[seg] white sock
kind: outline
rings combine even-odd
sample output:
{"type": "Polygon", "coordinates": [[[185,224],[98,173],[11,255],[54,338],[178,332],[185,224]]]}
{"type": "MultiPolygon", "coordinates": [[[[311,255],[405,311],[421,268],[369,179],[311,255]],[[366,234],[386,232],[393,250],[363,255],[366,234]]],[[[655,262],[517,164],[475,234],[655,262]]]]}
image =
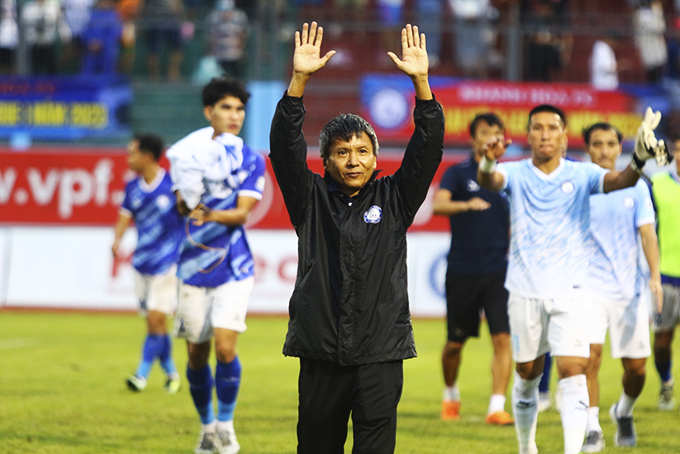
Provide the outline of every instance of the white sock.
{"type": "Polygon", "coordinates": [[[603,432],[599,422],[599,407],[588,407],[588,419],[586,433],[594,431],[599,432],[603,432]]]}
{"type": "Polygon", "coordinates": [[[219,421],[218,419],[217,423],[216,428],[218,432],[229,431],[233,431],[234,427],[233,424],[233,420],[225,421],[219,421]]]}
{"type": "Polygon", "coordinates": [[[505,401],[506,403],[506,396],[498,394],[493,394],[490,399],[489,407],[488,410],[488,414],[491,414],[504,411],[505,401]]]}
{"type": "Polygon", "coordinates": [[[538,413],[538,386],[540,382],[541,376],[534,379],[528,380],[521,378],[517,372],[515,372],[514,383],[512,391],[512,401],[516,432],[518,437],[519,449],[520,454],[525,454],[536,453],[537,449],[535,440],[536,434],[536,428],[538,413]]]}
{"type": "Polygon", "coordinates": [[[214,421],[206,425],[205,423],[203,426],[203,431],[206,433],[212,433],[216,432],[217,424],[217,423],[218,422],[214,421]]]}
{"type": "Polygon", "coordinates": [[[589,397],[588,393],[586,375],[580,374],[559,380],[559,382],[562,392],[561,416],[564,436],[564,444],[565,454],[576,454],[580,453],[586,433],[586,428],[588,420],[589,397]]]}
{"type": "Polygon", "coordinates": [[[456,384],[454,382],[454,385],[450,387],[446,387],[444,391],[443,398],[444,401],[453,401],[455,402],[460,401],[460,391],[456,384]]]}
{"type": "Polygon", "coordinates": [[[637,400],[637,397],[635,398],[629,396],[624,392],[622,392],[621,396],[618,402],[616,409],[617,417],[631,417],[632,415],[634,406],[637,400]]]}

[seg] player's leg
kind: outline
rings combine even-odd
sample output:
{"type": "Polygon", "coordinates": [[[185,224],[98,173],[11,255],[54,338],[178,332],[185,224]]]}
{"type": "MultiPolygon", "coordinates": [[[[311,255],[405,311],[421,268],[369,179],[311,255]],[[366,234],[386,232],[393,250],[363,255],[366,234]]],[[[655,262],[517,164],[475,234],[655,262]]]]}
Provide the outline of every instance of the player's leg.
{"type": "Polygon", "coordinates": [[[585,373],[590,352],[589,323],[590,309],[590,302],[582,298],[562,298],[551,300],[550,314],[549,335],[550,348],[554,358],[559,378],[558,385],[562,394],[562,402],[560,410],[563,429],[565,454],[575,454],[580,452],[585,438],[588,415],[589,400],[587,382],[585,373]]]}
{"type": "Polygon", "coordinates": [[[508,298],[508,293],[504,286],[505,278],[505,271],[485,276],[486,283],[482,297],[483,305],[491,336],[493,351],[491,366],[492,378],[492,393],[486,418],[486,423],[501,425],[513,424],[514,420],[505,410],[506,395],[512,371],[512,354],[507,304],[508,298]]]}
{"type": "MultiPolygon", "coordinates": [[[[157,335],[151,332],[152,324],[149,320],[150,317],[147,302],[149,296],[152,276],[143,274],[135,270],[133,271],[135,290],[140,306],[140,313],[145,316],[147,323],[147,332],[142,347],[141,357],[135,372],[126,379],[126,384],[131,391],[142,391],[146,388],[148,377],[154,362],[160,352],[161,344],[157,335]]],[[[154,318],[152,313],[151,317],[154,318]]]]}
{"type": "Polygon", "coordinates": [[[211,323],[214,330],[216,361],[215,379],[218,402],[217,431],[223,447],[222,454],[235,454],[240,448],[235,433],[233,421],[241,379],[241,365],[237,352],[237,346],[238,334],[244,332],[247,328],[245,321],[246,317],[248,301],[254,285],[254,278],[250,277],[242,280],[229,282],[214,289],[212,293],[212,300],[211,323]]]}
{"type": "Polygon", "coordinates": [[[538,452],[535,441],[538,410],[538,384],[541,378],[544,365],[544,354],[549,351],[547,336],[548,319],[542,300],[524,297],[510,292],[508,303],[509,320],[513,347],[512,354],[516,364],[516,370],[512,392],[512,403],[520,454],[534,454],[538,452]]]}
{"type": "Polygon", "coordinates": [[[157,337],[160,348],[157,354],[160,364],[166,375],[165,388],[166,392],[173,394],[177,393],[180,387],[179,374],[172,355],[172,343],[167,330],[167,318],[175,313],[177,302],[177,294],[178,282],[176,276],[176,267],[173,266],[163,274],[156,275],[151,279],[147,303],[149,310],[149,333],[157,337]]]}
{"type": "Polygon", "coordinates": [[[443,394],[441,417],[445,420],[456,420],[460,419],[461,396],[457,385],[459,368],[462,360],[462,352],[467,336],[478,336],[479,318],[479,308],[476,299],[480,292],[480,278],[475,275],[461,275],[454,273],[447,273],[446,280],[447,308],[447,340],[442,353],[442,368],[444,377],[445,387],[443,394]]]}
{"type": "Polygon", "coordinates": [[[352,413],[354,444],[352,454],[391,454],[395,452],[397,423],[397,407],[402,394],[403,384],[403,361],[398,361],[362,365],[358,367],[356,380],[353,391],[355,396],[353,400],[352,413]]]}
{"type": "MultiPolygon", "coordinates": [[[[610,324],[610,320],[616,321],[621,314],[611,312],[614,308],[610,301],[594,296],[591,301],[589,320],[590,357],[586,369],[586,376],[589,400],[588,416],[586,430],[586,440],[582,448],[582,452],[600,452],[605,446],[604,434],[599,421],[599,411],[600,389],[598,376],[602,361],[602,350],[610,324]]],[[[615,328],[610,334],[613,340],[618,332],[615,328]]]]}
{"type": "Polygon", "coordinates": [[[539,383],[539,399],[538,408],[539,412],[545,411],[552,407],[552,403],[550,395],[550,384],[552,364],[552,357],[549,352],[544,355],[544,367],[543,374],[539,383]]]}
{"type": "Polygon", "coordinates": [[[675,399],[673,394],[674,380],[672,374],[672,346],[674,335],[674,331],[680,316],[680,287],[667,284],[662,284],[663,292],[663,305],[662,312],[654,317],[654,346],[653,346],[655,366],[660,378],[661,382],[658,405],[660,410],[673,410],[675,407],[675,399]]]}
{"type": "Polygon", "coordinates": [[[343,454],[347,433],[347,429],[351,408],[351,391],[358,366],[340,366],[332,362],[317,361],[301,358],[299,379],[298,383],[299,399],[297,433],[298,443],[297,454],[317,454],[321,453],[336,454],[343,454]]]}
{"type": "Polygon", "coordinates": [[[218,449],[219,445],[216,428],[216,418],[212,403],[212,391],[214,383],[210,366],[208,362],[211,348],[211,339],[213,331],[209,315],[211,301],[206,288],[192,286],[180,282],[178,296],[178,307],[175,322],[175,336],[187,339],[188,361],[186,373],[190,388],[191,397],[202,425],[202,429],[196,449],[196,453],[210,453],[218,449]]]}

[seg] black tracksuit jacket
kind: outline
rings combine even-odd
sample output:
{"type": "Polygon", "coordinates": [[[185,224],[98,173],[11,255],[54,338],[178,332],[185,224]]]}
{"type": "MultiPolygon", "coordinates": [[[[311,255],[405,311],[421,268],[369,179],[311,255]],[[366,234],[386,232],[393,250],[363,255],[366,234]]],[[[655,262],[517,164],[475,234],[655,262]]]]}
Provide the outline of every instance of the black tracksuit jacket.
{"type": "Polygon", "coordinates": [[[298,238],[299,261],[295,288],[290,301],[288,331],[283,350],[284,355],[336,363],[342,366],[349,366],[406,359],[416,356],[407,289],[406,233],[427,193],[443,154],[444,119],[441,105],[435,100],[425,101],[417,100],[414,112],[415,130],[405,152],[401,166],[393,176],[376,178],[377,171],[355,197],[351,198],[342,193],[330,175],[314,174],[307,166],[307,147],[302,130],[305,111],[302,98],[284,96],[277,106],[270,133],[270,157],[273,169],[298,238]],[[381,211],[379,222],[375,222],[377,210],[381,211]]]}

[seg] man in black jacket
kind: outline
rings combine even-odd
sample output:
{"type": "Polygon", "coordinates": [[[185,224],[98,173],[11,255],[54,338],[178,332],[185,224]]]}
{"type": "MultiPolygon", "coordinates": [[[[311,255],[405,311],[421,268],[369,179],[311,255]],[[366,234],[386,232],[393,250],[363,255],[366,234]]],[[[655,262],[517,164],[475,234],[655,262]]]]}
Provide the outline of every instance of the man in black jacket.
{"type": "Polygon", "coordinates": [[[377,179],[376,162],[378,142],[372,127],[363,118],[350,114],[339,115],[324,126],[320,136],[320,150],[326,172],[324,176],[312,173],[306,165],[307,148],[302,131],[305,110],[301,99],[310,76],[326,64],[336,51],[320,55],[323,29],[314,22],[295,34],[294,72],[288,89],[277,107],[270,135],[270,158],[292,222],[299,239],[299,259],[296,286],[290,301],[290,321],[283,354],[300,358],[298,442],[298,453],[342,454],[350,413],[353,421],[354,453],[394,453],[396,439],[396,409],[401,396],[403,380],[402,360],[416,356],[407,296],[406,233],[424,199],[442,157],[444,126],[443,111],[430,92],[425,36],[418,33],[418,28],[407,25],[401,32],[403,58],[387,53],[398,68],[412,79],[416,93],[415,130],[404,155],[401,167],[394,175],[377,179]]]}

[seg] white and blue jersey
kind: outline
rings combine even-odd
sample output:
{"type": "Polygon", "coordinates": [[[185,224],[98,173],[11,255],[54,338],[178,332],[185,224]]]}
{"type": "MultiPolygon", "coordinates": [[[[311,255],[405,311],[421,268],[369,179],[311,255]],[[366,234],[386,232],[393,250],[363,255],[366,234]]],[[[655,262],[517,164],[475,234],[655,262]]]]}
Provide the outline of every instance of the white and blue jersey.
{"type": "MultiPolygon", "coordinates": [[[[166,153],[170,161],[173,183],[191,210],[201,203],[211,210],[227,210],[236,208],[239,196],[246,196],[260,200],[264,189],[265,162],[262,155],[252,150],[237,136],[227,133],[223,134],[212,140],[213,128],[207,127],[194,132],[172,146],[166,153]]],[[[187,219],[186,224],[188,233],[182,245],[177,275],[186,284],[201,287],[217,287],[227,282],[241,280],[254,275],[254,261],[242,226],[231,227],[211,221],[198,227],[187,219]]]]}
{"type": "Polygon", "coordinates": [[[546,174],[534,166],[531,159],[499,164],[497,170],[504,175],[504,190],[509,196],[511,219],[511,242],[506,287],[510,291],[529,298],[545,298],[572,297],[577,290],[584,288],[587,266],[591,250],[589,195],[602,192],[606,171],[595,164],[561,160],[557,168],[550,174],[546,174]]]}
{"type": "Polygon", "coordinates": [[[642,291],[644,279],[640,264],[640,251],[638,230],[640,226],[655,223],[655,214],[648,186],[640,179],[634,187],[591,196],[591,231],[594,241],[594,249],[588,272],[589,286],[590,290],[608,299],[624,301],[630,301],[642,291]]]}
{"type": "Polygon", "coordinates": [[[156,275],[165,272],[178,261],[180,245],[183,239],[183,218],[176,209],[171,177],[163,169],[159,169],[155,179],[148,185],[143,178],[136,178],[126,184],[124,201],[121,206],[121,212],[130,216],[134,219],[138,235],[137,243],[132,262],[134,268],[142,274],[156,275]]]}

